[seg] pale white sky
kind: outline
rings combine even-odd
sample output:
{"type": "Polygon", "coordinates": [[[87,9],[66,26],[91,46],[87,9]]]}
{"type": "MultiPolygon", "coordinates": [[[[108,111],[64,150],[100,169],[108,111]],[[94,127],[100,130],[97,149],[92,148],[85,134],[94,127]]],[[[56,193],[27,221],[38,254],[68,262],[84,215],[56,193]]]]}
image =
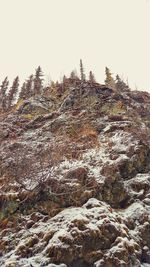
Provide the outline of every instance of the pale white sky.
{"type": "Polygon", "coordinates": [[[130,84],[134,89],[136,85],[138,89],[150,91],[150,0],[0,0],[0,82],[7,74],[11,81],[15,76],[19,75],[22,80],[32,74],[37,66],[40,64],[47,77],[54,79],[58,79],[64,74],[68,74],[74,69],[79,69],[79,61],[82,57],[86,72],[93,70],[98,81],[102,83],[104,79],[104,72],[105,66],[108,66],[114,74],[118,73],[129,80],[130,84]]]}

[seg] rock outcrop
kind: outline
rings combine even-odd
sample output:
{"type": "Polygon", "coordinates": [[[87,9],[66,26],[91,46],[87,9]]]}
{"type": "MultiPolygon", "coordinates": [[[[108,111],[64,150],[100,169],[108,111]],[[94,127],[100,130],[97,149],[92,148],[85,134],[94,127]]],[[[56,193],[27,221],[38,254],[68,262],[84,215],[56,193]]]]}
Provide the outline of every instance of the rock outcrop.
{"type": "Polygon", "coordinates": [[[87,83],[82,83],[57,96],[40,96],[20,102],[13,111],[0,115],[0,240],[0,267],[39,267],[43,266],[56,267],[140,267],[150,263],[150,94],[143,92],[132,91],[114,92],[108,87],[96,84],[91,86],[87,83]]]}

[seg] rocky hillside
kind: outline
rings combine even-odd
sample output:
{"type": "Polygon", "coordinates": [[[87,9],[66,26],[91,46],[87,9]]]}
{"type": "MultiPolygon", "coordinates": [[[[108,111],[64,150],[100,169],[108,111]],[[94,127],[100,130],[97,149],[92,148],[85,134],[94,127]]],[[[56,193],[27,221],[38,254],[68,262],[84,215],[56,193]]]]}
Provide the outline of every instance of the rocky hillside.
{"type": "Polygon", "coordinates": [[[143,92],[124,90],[119,92],[103,85],[82,82],[63,90],[48,90],[41,96],[36,96],[19,102],[11,111],[0,115],[0,249],[0,267],[6,267],[106,267],[145,267],[150,265],[150,94],[143,92]]]}

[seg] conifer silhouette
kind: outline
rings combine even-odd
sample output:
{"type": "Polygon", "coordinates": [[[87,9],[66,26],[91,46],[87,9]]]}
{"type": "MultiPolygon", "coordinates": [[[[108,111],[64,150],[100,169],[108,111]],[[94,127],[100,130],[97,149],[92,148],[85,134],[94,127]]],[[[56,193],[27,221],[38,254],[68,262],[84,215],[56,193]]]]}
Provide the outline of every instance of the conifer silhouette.
{"type": "Polygon", "coordinates": [[[43,88],[43,80],[42,76],[43,78],[43,73],[41,67],[39,66],[36,70],[34,81],[34,95],[37,95],[41,93],[43,88]]]}
{"type": "Polygon", "coordinates": [[[112,78],[112,73],[111,73],[109,68],[107,66],[105,69],[105,73],[106,77],[105,82],[106,85],[112,87],[110,88],[115,89],[115,81],[113,77],[112,78]]]}
{"type": "Polygon", "coordinates": [[[2,83],[0,87],[0,109],[3,111],[5,111],[7,107],[7,97],[6,92],[8,88],[9,83],[8,78],[7,76],[2,83]]]}
{"type": "Polygon", "coordinates": [[[84,69],[82,61],[82,59],[80,59],[80,77],[82,82],[86,80],[86,75],[85,77],[84,69]]]}
{"type": "Polygon", "coordinates": [[[10,108],[13,104],[16,99],[17,93],[18,93],[19,85],[19,77],[17,76],[14,80],[12,86],[9,91],[7,99],[8,99],[7,106],[8,104],[8,108],[10,108]]]}
{"type": "Polygon", "coordinates": [[[89,74],[89,82],[92,84],[96,82],[95,77],[92,71],[90,71],[89,74]]]}

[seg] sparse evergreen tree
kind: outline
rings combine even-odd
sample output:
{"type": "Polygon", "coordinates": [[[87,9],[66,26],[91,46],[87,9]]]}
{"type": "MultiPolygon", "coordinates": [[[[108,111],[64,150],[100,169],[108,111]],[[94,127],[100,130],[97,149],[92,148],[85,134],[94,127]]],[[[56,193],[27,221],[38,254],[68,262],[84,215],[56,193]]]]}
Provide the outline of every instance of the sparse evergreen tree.
{"type": "Polygon", "coordinates": [[[2,83],[0,87],[0,109],[3,111],[5,111],[7,106],[7,99],[6,92],[8,88],[9,83],[8,78],[7,76],[2,83]]]}
{"type": "Polygon", "coordinates": [[[33,96],[34,92],[34,79],[33,75],[30,75],[26,82],[26,95],[27,97],[25,98],[28,98],[32,96],[33,96]]]}
{"type": "Polygon", "coordinates": [[[77,74],[75,70],[73,70],[70,74],[70,78],[73,80],[79,79],[78,78],[77,74]]]}
{"type": "Polygon", "coordinates": [[[24,82],[21,88],[20,94],[19,95],[19,99],[26,99],[30,98],[33,94],[33,81],[34,83],[33,75],[29,75],[31,76],[25,81],[27,82],[24,82]]]}
{"type": "Polygon", "coordinates": [[[117,90],[121,90],[121,91],[129,89],[128,85],[122,80],[118,74],[116,76],[116,88],[117,90]]]}
{"type": "Polygon", "coordinates": [[[24,82],[21,88],[21,90],[19,94],[19,99],[25,99],[26,97],[26,82],[24,82]]]}
{"type": "Polygon", "coordinates": [[[92,84],[96,82],[94,75],[92,71],[90,71],[89,74],[89,82],[92,84]]]}
{"type": "Polygon", "coordinates": [[[105,73],[106,77],[105,82],[106,85],[112,87],[110,88],[115,89],[115,81],[113,77],[112,78],[112,73],[111,73],[109,68],[107,66],[105,69],[105,73]]]}
{"type": "Polygon", "coordinates": [[[65,84],[67,79],[67,78],[64,74],[63,79],[63,84],[65,84]]]}
{"type": "Polygon", "coordinates": [[[62,86],[63,90],[67,88],[68,88],[69,84],[69,79],[67,79],[67,78],[64,74],[63,79],[62,86]]]}
{"type": "Polygon", "coordinates": [[[59,85],[58,79],[55,84],[56,87],[60,86],[59,85]]]}
{"type": "Polygon", "coordinates": [[[6,94],[6,92],[8,88],[9,83],[8,78],[7,76],[2,83],[0,87],[1,88],[0,91],[3,96],[7,95],[6,94]]]}
{"type": "Polygon", "coordinates": [[[14,80],[12,86],[9,91],[8,96],[8,102],[7,103],[9,109],[13,104],[16,98],[19,86],[19,77],[17,76],[14,80]]]}
{"type": "Polygon", "coordinates": [[[42,92],[43,86],[43,80],[42,76],[43,78],[43,73],[41,67],[39,66],[36,70],[34,81],[34,95],[40,94],[42,92]]]}
{"type": "Polygon", "coordinates": [[[51,81],[51,85],[50,86],[51,88],[55,88],[55,82],[53,81],[51,81]]]}
{"type": "Polygon", "coordinates": [[[82,82],[86,80],[86,77],[84,71],[82,60],[80,58],[80,74],[81,80],[82,82]]]}

